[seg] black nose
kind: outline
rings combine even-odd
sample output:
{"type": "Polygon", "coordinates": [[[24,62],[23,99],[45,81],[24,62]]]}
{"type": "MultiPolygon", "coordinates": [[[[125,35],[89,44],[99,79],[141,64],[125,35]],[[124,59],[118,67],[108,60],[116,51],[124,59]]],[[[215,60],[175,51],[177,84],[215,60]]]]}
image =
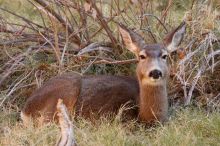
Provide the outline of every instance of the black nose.
{"type": "Polygon", "coordinates": [[[149,73],[149,77],[152,77],[154,79],[160,79],[158,78],[162,77],[162,72],[158,70],[154,70],[149,73]]]}

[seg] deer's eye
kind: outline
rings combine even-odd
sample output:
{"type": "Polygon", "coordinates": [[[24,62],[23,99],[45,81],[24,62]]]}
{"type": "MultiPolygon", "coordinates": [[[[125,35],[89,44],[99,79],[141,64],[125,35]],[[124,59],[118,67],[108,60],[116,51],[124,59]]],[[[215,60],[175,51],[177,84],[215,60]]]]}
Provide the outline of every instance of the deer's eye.
{"type": "Polygon", "coordinates": [[[167,59],[167,55],[163,55],[162,58],[162,59],[166,60],[167,59]]]}
{"type": "Polygon", "coordinates": [[[139,57],[141,60],[146,59],[146,56],[144,55],[139,55],[139,57]]]}

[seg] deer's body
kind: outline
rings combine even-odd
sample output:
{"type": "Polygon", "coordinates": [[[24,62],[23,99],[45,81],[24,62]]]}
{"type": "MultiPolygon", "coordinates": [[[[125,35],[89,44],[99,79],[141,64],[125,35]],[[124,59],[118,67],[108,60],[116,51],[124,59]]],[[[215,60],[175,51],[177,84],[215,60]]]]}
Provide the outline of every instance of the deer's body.
{"type": "Polygon", "coordinates": [[[140,105],[140,112],[142,120],[146,119],[155,119],[157,112],[160,116],[156,118],[165,120],[167,113],[167,109],[168,107],[167,102],[166,89],[161,86],[156,88],[149,86],[143,87],[141,94],[142,94],[143,98],[139,98],[140,96],[138,80],[134,77],[118,76],[81,76],[77,74],[73,73],[67,74],[50,79],[44,86],[35,91],[31,97],[27,99],[26,105],[23,109],[23,113],[29,117],[36,117],[43,116],[45,121],[53,119],[56,111],[56,105],[59,98],[63,100],[69,111],[73,111],[75,107],[76,116],[82,116],[86,118],[94,118],[98,116],[112,114],[117,114],[118,110],[125,104],[128,104],[132,107],[126,115],[130,118],[136,118],[137,116],[138,110],[137,106],[140,105]],[[146,100],[143,103],[142,100],[146,100]],[[142,92],[144,91],[148,93],[142,92]],[[153,113],[150,111],[154,111],[153,113]]]}
{"type": "MultiPolygon", "coordinates": [[[[25,106],[22,111],[24,116],[29,117],[37,117],[42,116],[44,121],[50,120],[54,118],[54,114],[56,111],[56,105],[59,98],[63,99],[63,101],[69,111],[73,111],[75,108],[76,115],[82,116],[88,118],[94,118],[98,116],[111,114],[114,113],[116,114],[121,106],[128,103],[133,106],[138,105],[136,100],[139,95],[139,88],[138,81],[134,78],[130,77],[116,76],[104,76],[106,75],[98,76],[81,76],[75,73],[70,73],[64,75],[58,76],[49,80],[46,84],[34,92],[32,96],[28,99],[25,106]],[[51,88],[55,86],[57,88],[51,88]]],[[[137,108],[132,108],[130,116],[136,116],[136,114],[132,114],[137,112],[137,108]]]]}
{"type": "Polygon", "coordinates": [[[81,115],[85,117],[88,117],[93,118],[93,117],[105,114],[117,113],[119,108],[124,104],[131,104],[135,106],[137,97],[138,97],[139,91],[138,83],[136,79],[131,77],[115,76],[107,76],[104,75],[100,76],[86,76],[82,77],[81,82],[82,80],[81,90],[76,107],[76,113],[77,115],[81,115]]]}
{"type": "Polygon", "coordinates": [[[142,121],[148,123],[148,122],[157,121],[163,122],[167,119],[168,107],[167,91],[166,86],[169,74],[169,69],[166,60],[167,52],[166,48],[171,50],[178,46],[182,39],[183,34],[185,31],[185,25],[182,24],[173,32],[168,36],[173,38],[166,38],[170,41],[160,44],[146,45],[141,37],[134,32],[125,28],[126,27],[120,28],[123,40],[127,48],[134,53],[139,61],[136,70],[137,78],[121,76],[81,76],[77,74],[68,74],[59,76],[51,79],[40,88],[34,92],[32,96],[28,99],[22,111],[21,115],[24,122],[28,124],[31,118],[42,117],[43,122],[50,121],[53,119],[56,112],[56,106],[59,98],[61,98],[69,111],[73,111],[74,108],[77,115],[91,118],[105,114],[117,113],[120,108],[125,104],[135,107],[127,112],[126,116],[137,117],[142,121]]]}

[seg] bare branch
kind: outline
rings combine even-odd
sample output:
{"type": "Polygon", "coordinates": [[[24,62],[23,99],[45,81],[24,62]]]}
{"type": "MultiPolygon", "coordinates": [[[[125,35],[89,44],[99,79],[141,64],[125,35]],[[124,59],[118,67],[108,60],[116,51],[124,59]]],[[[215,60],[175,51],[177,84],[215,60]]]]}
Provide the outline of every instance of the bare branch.
{"type": "Polygon", "coordinates": [[[99,19],[100,23],[103,27],[107,33],[112,43],[115,48],[118,48],[118,45],[116,44],[118,44],[116,39],[113,35],[112,32],[109,27],[107,23],[102,14],[96,5],[95,1],[93,0],[89,0],[89,1],[94,9],[96,10],[97,14],[97,18],[99,19]]]}
{"type": "Polygon", "coordinates": [[[80,50],[77,55],[81,55],[92,51],[98,51],[96,50],[103,51],[112,52],[113,49],[109,47],[105,46],[102,44],[95,42],[96,43],[92,43],[86,47],[80,50]]]}
{"type": "MultiPolygon", "coordinates": [[[[137,61],[137,59],[129,59],[127,60],[115,61],[101,60],[93,62],[92,64],[125,64],[136,63],[137,61]]],[[[91,65],[91,63],[84,63],[86,64],[79,65],[75,65],[74,68],[79,67],[91,65]]]]}
{"type": "Polygon", "coordinates": [[[59,122],[61,130],[61,135],[59,141],[57,142],[57,146],[77,146],[76,143],[74,135],[72,123],[69,117],[67,109],[65,105],[64,104],[62,99],[59,99],[57,105],[57,107],[59,122]]]}

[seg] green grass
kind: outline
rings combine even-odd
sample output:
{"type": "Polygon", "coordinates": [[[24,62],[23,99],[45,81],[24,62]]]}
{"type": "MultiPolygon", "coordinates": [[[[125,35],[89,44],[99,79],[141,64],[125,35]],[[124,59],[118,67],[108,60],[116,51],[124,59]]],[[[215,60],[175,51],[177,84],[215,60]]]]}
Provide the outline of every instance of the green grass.
{"type": "MultiPolygon", "coordinates": [[[[94,124],[90,121],[82,119],[76,122],[73,122],[75,126],[74,128],[77,142],[78,145],[83,146],[145,146],[147,145],[156,146],[206,146],[210,145],[214,146],[220,145],[220,113],[216,112],[207,115],[204,111],[201,111],[197,109],[184,109],[176,111],[174,116],[173,114],[169,121],[164,126],[160,125],[152,128],[147,128],[142,124],[136,122],[132,122],[122,123],[116,120],[112,122],[104,118],[94,122],[97,124],[94,124]]],[[[20,123],[16,121],[17,117],[16,113],[11,111],[7,111],[0,114],[0,129],[1,133],[0,138],[0,145],[6,146],[31,145],[35,145],[39,146],[54,145],[59,137],[59,128],[57,125],[53,124],[38,128],[24,128],[20,123]]]]}

